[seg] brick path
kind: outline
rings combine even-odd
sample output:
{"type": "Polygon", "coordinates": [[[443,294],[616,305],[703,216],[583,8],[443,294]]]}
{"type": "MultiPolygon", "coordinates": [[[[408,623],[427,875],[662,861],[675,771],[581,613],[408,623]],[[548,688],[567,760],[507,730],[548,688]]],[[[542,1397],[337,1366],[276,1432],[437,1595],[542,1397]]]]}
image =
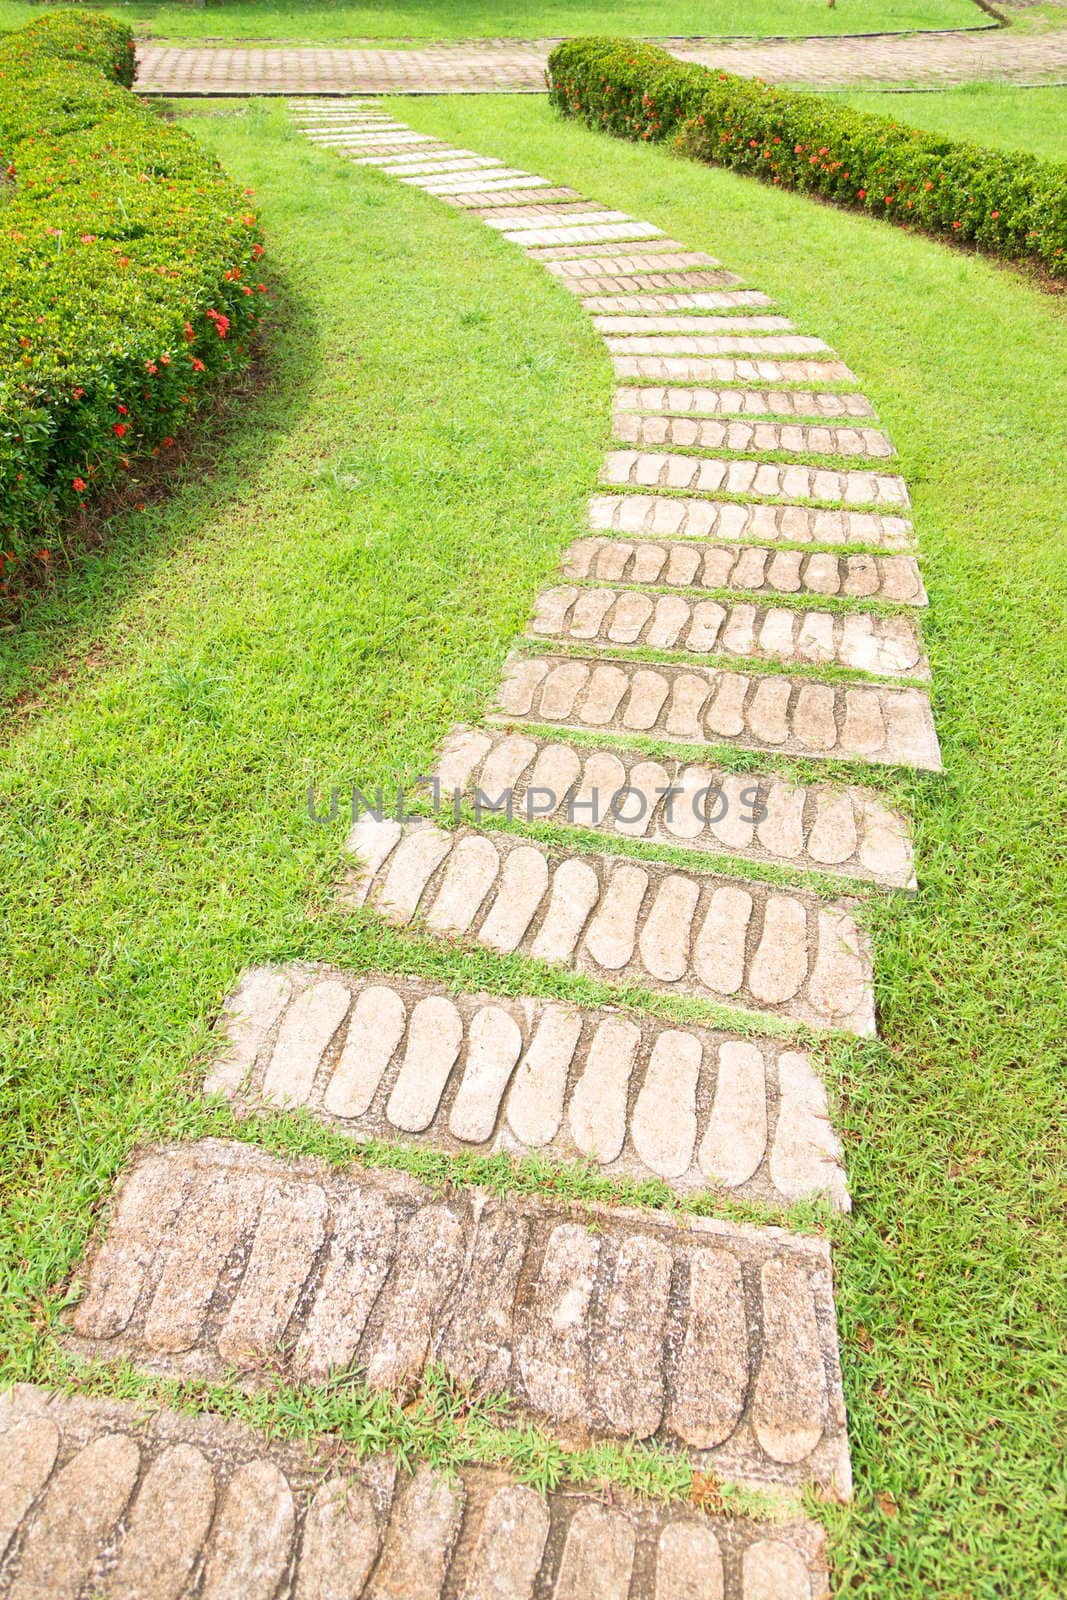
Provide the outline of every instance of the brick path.
{"type": "MultiPolygon", "coordinates": [[[[908,823],[877,795],[878,765],[939,770],[919,616],[926,602],[904,484],[888,440],[845,362],[708,256],[565,188],[407,130],[367,105],[293,107],[309,138],[437,197],[495,229],[585,302],[613,355],[616,433],[583,530],[540,595],[481,724],[452,730],[414,816],[361,815],[336,897],[341,915],[413,927],[445,948],[478,947],[625,989],[626,1007],[456,991],[437,981],[308,965],[249,969],[226,1004],[204,1089],[247,1112],[298,1110],[347,1137],[443,1151],[582,1159],[609,1179],[657,1180],[665,1203],[703,1190],[773,1208],[820,1196],[847,1212],[847,1182],[813,1040],[874,1034],[873,958],[864,897],[915,887],[908,823]],[[552,844],[514,823],[552,820],[552,844]],[[716,1007],[692,1021],[694,997],[716,1007]]],[[[301,1387],[355,1365],[369,1388],[405,1395],[433,1362],[461,1386],[511,1396],[512,1414],[564,1443],[651,1440],[708,1473],[792,1498],[806,1487],[847,1499],[851,1479],[828,1243],[791,1230],[701,1218],[661,1202],[637,1210],[471,1188],[433,1189],[385,1167],[335,1169],[209,1138],[140,1152],[117,1188],[63,1336],[70,1351],[167,1377],[258,1386],[265,1371],[301,1387]]],[[[110,1595],[328,1595],[464,1600],[824,1600],[826,1575],[819,1527],[634,1505],[623,1494],[533,1494],[498,1473],[466,1469],[450,1483],[379,1457],[360,1464],[342,1501],[336,1463],[305,1446],[268,1444],[241,1427],[161,1413],[144,1429],[128,1407],[17,1390],[0,1410],[0,1595],[39,1600],[107,1589],[110,1595]]]]}
{"type": "MultiPolygon", "coordinates": [[[[500,40],[429,44],[401,50],[384,48],[196,47],[141,44],[138,49],[138,91],[145,94],[192,95],[294,94],[337,95],[404,93],[544,92],[544,68],[554,40],[516,41],[500,40]]],[[[678,57],[773,81],[821,86],[918,84],[937,85],[983,79],[1023,82],[1067,81],[1067,30],[1031,34],[993,28],[976,31],[773,41],[662,40],[678,57]]]]}

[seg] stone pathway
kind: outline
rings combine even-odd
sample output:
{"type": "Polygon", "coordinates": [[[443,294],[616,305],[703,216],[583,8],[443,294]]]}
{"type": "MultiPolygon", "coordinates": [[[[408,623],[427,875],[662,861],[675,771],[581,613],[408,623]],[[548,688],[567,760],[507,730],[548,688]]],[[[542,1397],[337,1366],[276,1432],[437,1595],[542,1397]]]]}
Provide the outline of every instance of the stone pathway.
{"type": "Polygon", "coordinates": [[[16,1600],[72,1600],[80,1594],[107,1594],[113,1600],[171,1600],[192,1593],[204,1600],[271,1600],[280,1594],[302,1600],[437,1600],[619,1600],[636,1583],[659,1600],[790,1600],[822,1590],[825,1569],[819,1540],[805,1523],[761,1524],[656,1507],[616,1492],[611,1501],[570,1489],[543,1497],[497,1471],[465,1468],[447,1482],[423,1467],[405,1476],[391,1458],[325,1455],[303,1445],[266,1442],[248,1429],[215,1417],[141,1412],[133,1404],[50,1395],[22,1384],[0,1401],[0,1448],[6,1465],[0,1491],[0,1591],[16,1600]]]}
{"type": "Polygon", "coordinates": [[[245,1107],[302,1107],[357,1139],[398,1139],[453,1151],[536,1153],[592,1162],[610,1177],[665,1180],[678,1195],[719,1185],[741,1198],[783,1204],[825,1192],[844,1210],[849,1206],[839,1147],[829,1124],[825,1091],[808,1053],[774,1040],[537,1000],[458,994],[428,980],[356,977],[324,967],[291,967],[282,971],[260,968],[249,971],[226,1007],[227,1052],[215,1065],[205,1090],[232,1097],[245,1107]]]}
{"type": "MultiPolygon", "coordinates": [[[[364,48],[138,45],[138,93],[176,96],[494,93],[544,93],[546,60],[557,40],[430,42],[399,50],[368,42],[364,48]]],[[[768,81],[819,87],[917,85],[931,87],[976,80],[1030,83],[1067,81],[1067,29],[1032,34],[992,27],[966,31],[776,40],[667,39],[658,41],[680,58],[768,81]]]]}
{"type": "MultiPolygon", "coordinates": [[[[794,1231],[698,1217],[673,1203],[703,1190],[776,1208],[818,1197],[847,1211],[847,1183],[819,1069],[818,1036],[874,1034],[873,959],[863,898],[915,887],[908,823],[877,794],[878,764],[939,770],[920,620],[926,596],[893,449],[846,364],[710,257],[568,189],[408,130],[365,105],[293,107],[315,141],[418,187],[493,227],[586,302],[613,356],[616,434],[580,536],[540,595],[482,723],[453,729],[420,796],[424,815],[360,815],[337,896],[342,914],[412,927],[454,949],[475,946],[625,988],[626,1006],[454,991],[443,982],[306,965],[250,969],[226,1004],[204,1090],[246,1110],[297,1110],[349,1137],[444,1151],[581,1159],[609,1178],[658,1182],[664,1203],[637,1209],[424,1185],[381,1166],[340,1171],[213,1139],[140,1152],[115,1192],[63,1338],[72,1352],[170,1377],[259,1385],[266,1370],[299,1388],[354,1364],[370,1388],[406,1394],[433,1361],[462,1386],[510,1395],[515,1418],[571,1443],[648,1440],[709,1473],[795,1500],[804,1487],[847,1498],[850,1473],[828,1243],[794,1231]],[[689,1001],[684,1021],[639,1005],[642,992],[689,1001]],[[554,843],[514,827],[550,818],[554,843]],[[693,998],[716,1008],[693,1022],[693,998]]],[[[826,1591],[818,1527],[634,1506],[623,1496],[560,1492],[543,1500],[497,1473],[467,1470],[450,1483],[379,1460],[360,1464],[342,1501],[335,1462],[212,1421],[159,1414],[147,1428],[111,1401],[55,1401],[23,1388],[0,1411],[12,1472],[0,1486],[0,1596],[109,1595],[406,1596],[414,1600],[820,1600],[826,1591]]]]}
{"type": "MultiPolygon", "coordinates": [[[[592,1207],[580,1222],[558,1205],[467,1190],[444,1197],[403,1174],[378,1169],[340,1174],[307,1163],[282,1161],[245,1145],[206,1141],[141,1157],[116,1195],[110,1232],[87,1273],[87,1294],[73,1317],[73,1349],[112,1361],[127,1357],[145,1370],[222,1380],[231,1363],[254,1372],[265,1361],[294,1382],[311,1382],[357,1361],[373,1389],[403,1389],[434,1360],[458,1383],[513,1397],[518,1417],[547,1426],[565,1440],[653,1437],[688,1454],[696,1464],[742,1482],[813,1483],[847,1494],[849,1478],[827,1247],[823,1241],[694,1218],[686,1228],[618,1208],[592,1207]]],[[[426,1089],[416,1080],[393,1090],[413,1110],[426,1089]]]]}

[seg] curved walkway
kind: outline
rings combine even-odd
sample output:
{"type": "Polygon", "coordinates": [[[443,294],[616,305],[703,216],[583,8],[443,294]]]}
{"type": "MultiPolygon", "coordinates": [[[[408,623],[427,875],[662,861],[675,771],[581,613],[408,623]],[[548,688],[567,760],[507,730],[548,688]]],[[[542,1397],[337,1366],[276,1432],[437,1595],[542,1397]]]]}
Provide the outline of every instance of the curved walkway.
{"type": "Polygon", "coordinates": [[[326,1594],[419,1600],[822,1600],[827,1578],[820,1529],[797,1510],[805,1486],[847,1499],[850,1467],[828,1244],[821,1237],[678,1212],[694,1189],[783,1209],[816,1196],[845,1211],[849,1192],[811,1037],[874,1033],[873,961],[862,898],[914,886],[909,827],[877,794],[876,764],[939,769],[919,615],[926,603],[904,485],[889,442],[845,362],[714,259],[569,189],[411,130],[367,106],[294,108],[310,139],[467,211],[524,251],[584,303],[610,350],[616,377],[614,436],[582,530],[540,596],[484,719],[447,739],[418,817],[365,815],[353,829],[341,907],[617,985],[716,1005],[701,1025],[652,1010],[458,992],[436,981],[298,965],[250,970],[229,1001],[207,1089],[249,1109],[299,1109],[345,1135],[447,1151],[581,1158],[610,1178],[657,1180],[663,1200],[636,1210],[528,1194],[428,1188],[409,1175],[366,1167],[331,1169],[212,1139],[141,1152],[117,1193],[64,1340],[77,1353],[191,1381],[223,1381],[232,1366],[307,1387],[355,1364],[371,1389],[405,1392],[434,1363],[459,1385],[511,1396],[514,1418],[570,1443],[651,1440],[706,1474],[787,1497],[793,1517],[771,1523],[571,1488],[542,1498],[499,1473],[468,1469],[449,1482],[378,1459],[325,1478],[304,1446],[271,1445],[246,1428],[164,1414],[143,1430],[126,1406],[19,1390],[0,1412],[9,1482],[0,1503],[0,1593],[43,1595],[58,1562],[72,1595],[109,1573],[108,1593],[326,1594]],[[554,844],[507,824],[542,818],[554,824],[554,844]]]}
{"type": "MultiPolygon", "coordinates": [[[[404,50],[371,45],[365,48],[195,47],[143,44],[138,47],[138,93],[180,96],[429,93],[544,93],[544,69],[555,40],[493,40],[427,44],[404,50]]],[[[934,87],[980,79],[1020,83],[1067,81],[1067,30],[1033,34],[992,28],[973,31],[786,40],[660,40],[680,58],[771,81],[826,87],[854,85],[923,85],[934,87]]]]}

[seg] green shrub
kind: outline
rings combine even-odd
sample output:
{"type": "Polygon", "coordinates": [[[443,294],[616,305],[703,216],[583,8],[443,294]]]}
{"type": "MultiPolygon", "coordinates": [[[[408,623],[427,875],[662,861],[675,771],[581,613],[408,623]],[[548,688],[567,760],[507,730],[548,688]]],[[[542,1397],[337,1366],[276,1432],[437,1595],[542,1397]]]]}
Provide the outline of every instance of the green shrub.
{"type": "Polygon", "coordinates": [[[107,16],[58,12],[38,19],[4,38],[0,51],[3,71],[35,71],[49,62],[66,61],[95,68],[126,87],[132,86],[135,74],[135,49],[131,32],[126,26],[107,16]]]}
{"type": "Polygon", "coordinates": [[[669,141],[679,153],[757,176],[776,185],[816,194],[834,203],[962,240],[1003,258],[1036,260],[1054,277],[1067,273],[1067,164],[1046,162],[1025,153],[995,151],[917,129],[810,94],[783,89],[700,66],[681,63],[659,48],[630,41],[593,38],[567,41],[556,48],[549,60],[550,100],[561,112],[630,139],[669,141]]]}
{"type": "Polygon", "coordinates": [[[35,560],[51,560],[64,516],[121,475],[135,451],[168,447],[214,378],[244,366],[266,296],[253,274],[262,249],[256,217],[242,194],[188,134],[164,122],[129,91],[135,67],[130,30],[110,19],[61,13],[37,21],[0,42],[0,593],[14,593],[35,560]]]}

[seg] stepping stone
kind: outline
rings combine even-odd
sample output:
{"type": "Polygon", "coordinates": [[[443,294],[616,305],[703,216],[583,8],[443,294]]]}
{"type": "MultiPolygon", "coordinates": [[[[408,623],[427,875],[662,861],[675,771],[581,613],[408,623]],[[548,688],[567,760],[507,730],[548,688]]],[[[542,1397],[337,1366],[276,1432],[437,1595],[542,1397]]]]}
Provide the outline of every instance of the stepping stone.
{"type": "Polygon", "coordinates": [[[123,1600],[172,1600],[193,1590],[214,1600],[271,1600],[278,1592],[297,1597],[432,1600],[461,1595],[464,1600],[577,1600],[571,1578],[589,1568],[604,1576],[611,1558],[613,1589],[579,1588],[580,1600],[654,1592],[658,1600],[704,1595],[733,1600],[821,1600],[827,1593],[824,1536],[818,1524],[796,1517],[771,1523],[709,1516],[688,1506],[657,1505],[614,1490],[608,1506],[602,1491],[568,1487],[544,1497],[497,1470],[462,1467],[445,1480],[418,1464],[410,1474],[385,1455],[337,1460],[330,1439],[295,1442],[268,1440],[238,1422],[98,1398],[57,1395],[19,1384],[0,1399],[0,1442],[7,1468],[6,1520],[0,1531],[13,1600],[70,1600],[82,1591],[123,1600]]]}
{"type": "Polygon", "coordinates": [[[620,387],[615,393],[614,404],[616,412],[624,411],[674,414],[737,415],[753,414],[825,417],[869,417],[874,415],[874,408],[864,395],[790,390],[742,390],[620,387]]]}
{"type": "Polygon", "coordinates": [[[544,193],[569,192],[551,190],[545,180],[517,169],[499,167],[488,172],[465,170],[423,174],[398,174],[405,183],[424,188],[426,192],[439,194],[443,197],[485,191],[491,195],[517,187],[522,188],[536,187],[542,190],[538,198],[542,201],[544,193]]]}
{"type": "Polygon", "coordinates": [[[511,660],[491,721],[554,724],[587,732],[637,733],[682,745],[729,745],[807,757],[828,757],[941,771],[940,754],[928,696],[918,689],[842,683],[826,684],[764,673],[747,673],[702,666],[588,660],[538,654],[511,660]]]}
{"type": "Polygon", "coordinates": [[[800,502],[806,501],[841,502],[852,505],[908,506],[910,502],[903,477],[864,471],[839,471],[805,466],[619,450],[609,452],[600,479],[605,484],[657,487],[711,494],[718,492],[800,502]]]}
{"type": "Polygon", "coordinates": [[[766,295],[758,291],[747,289],[713,291],[677,294],[616,293],[614,284],[604,293],[598,292],[591,294],[583,287],[583,307],[593,313],[609,314],[630,312],[683,310],[718,311],[722,309],[771,306],[774,302],[766,295]]]}
{"type": "Polygon", "coordinates": [[[543,818],[559,826],[580,826],[651,843],[858,878],[894,888],[915,888],[913,852],[905,821],[868,790],[820,785],[796,785],[774,776],[737,773],[669,758],[658,761],[623,746],[600,749],[489,728],[458,728],[446,742],[435,772],[440,805],[448,806],[451,793],[461,792],[473,807],[497,805],[510,793],[513,817],[527,823],[543,818]]]}
{"type": "Polygon", "coordinates": [[[536,259],[546,259],[541,252],[545,248],[560,249],[563,258],[569,252],[605,243],[657,239],[657,250],[663,249],[661,232],[653,224],[636,221],[628,221],[553,228],[532,228],[506,233],[505,236],[529,249],[536,259]]]}
{"type": "Polygon", "coordinates": [[[605,334],[623,334],[647,332],[669,332],[673,330],[680,334],[689,332],[711,335],[733,331],[753,332],[764,331],[789,331],[795,326],[788,317],[778,314],[733,317],[704,315],[697,317],[667,316],[657,317],[633,316],[594,316],[593,322],[596,329],[605,334]]]}
{"type": "Polygon", "coordinates": [[[380,156],[416,149],[427,155],[449,148],[436,140],[428,138],[410,138],[399,137],[361,142],[338,139],[314,141],[318,143],[320,148],[331,150],[339,154],[353,155],[357,158],[372,155],[380,156]]]}
{"type": "Polygon", "coordinates": [[[354,131],[347,133],[339,131],[308,135],[310,142],[335,147],[341,145],[354,148],[393,147],[397,148],[440,143],[436,138],[428,135],[421,135],[401,130],[396,132],[382,130],[363,132],[354,131]]]}
{"type": "Polygon", "coordinates": [[[770,335],[765,337],[718,336],[698,332],[692,335],[641,335],[606,337],[605,342],[610,352],[618,357],[747,355],[788,356],[816,355],[825,351],[828,357],[833,354],[823,340],[812,336],[789,334],[770,335]]]}
{"type": "Polygon", "coordinates": [[[584,644],[651,649],[774,661],[789,666],[830,664],[884,678],[903,677],[930,679],[918,623],[909,615],[883,616],[858,612],[840,613],[699,599],[659,590],[568,585],[541,590],[526,635],[532,639],[567,640],[584,644]]]}
{"type": "MultiPolygon", "coordinates": [[[[673,288],[704,289],[713,293],[716,299],[722,294],[726,303],[754,304],[771,301],[757,292],[740,287],[744,281],[735,274],[724,269],[706,270],[697,266],[684,270],[633,273],[617,276],[585,274],[578,276],[559,276],[560,283],[574,294],[583,297],[622,298],[673,288]],[[733,296],[756,296],[751,300],[744,298],[735,302],[733,296]],[[739,286],[734,288],[719,287],[730,285],[739,286]]],[[[576,263],[546,263],[547,270],[559,275],[560,269],[574,266],[589,267],[597,264],[583,261],[576,263]]]]}
{"type": "Polygon", "coordinates": [[[685,283],[696,283],[687,273],[709,271],[707,275],[715,284],[741,281],[735,275],[726,271],[720,262],[705,253],[692,251],[676,241],[658,240],[655,247],[647,251],[621,254],[610,246],[586,246],[569,261],[562,250],[553,250],[538,254],[552,274],[567,280],[582,280],[579,292],[586,293],[585,282],[591,277],[619,278],[646,272],[658,273],[667,272],[686,273],[685,283]]]}
{"type": "Polygon", "coordinates": [[[401,126],[387,116],[352,118],[319,118],[314,120],[302,119],[296,123],[303,134],[313,140],[319,136],[334,134],[343,135],[351,133],[399,133],[412,131],[401,126]]]}
{"type": "Polygon", "coordinates": [[[570,198],[558,204],[544,205],[538,195],[535,203],[527,203],[521,195],[516,205],[506,205],[495,211],[493,216],[484,218],[486,225],[502,232],[540,230],[546,223],[559,221],[560,226],[577,227],[592,225],[623,223],[632,221],[625,213],[595,206],[580,198],[570,198]]]}
{"type": "Polygon", "coordinates": [[[477,186],[449,186],[447,192],[443,186],[424,185],[427,191],[439,194],[454,206],[472,211],[485,221],[499,207],[511,206],[522,200],[523,190],[536,190],[538,202],[544,204],[546,208],[569,204],[572,192],[564,188],[539,187],[545,180],[518,179],[508,182],[502,181],[499,185],[485,184],[477,186]]]}
{"type": "Polygon", "coordinates": [[[776,311],[768,315],[746,315],[742,317],[726,317],[703,315],[699,317],[593,317],[593,327],[598,333],[621,334],[685,333],[712,334],[740,330],[744,333],[774,333],[789,333],[795,325],[776,311]]]}
{"type": "Polygon", "coordinates": [[[589,503],[590,527],[595,531],[609,531],[655,538],[681,537],[755,540],[759,542],[840,546],[864,545],[896,552],[915,548],[911,521],[900,516],[840,509],[816,509],[802,505],[744,504],[687,499],[679,495],[623,494],[593,497],[589,503]]]}
{"type": "Polygon", "coordinates": [[[810,552],[752,544],[696,543],[664,539],[646,541],[617,538],[587,538],[576,541],[564,554],[560,567],[567,578],[651,583],[681,587],[732,588],[758,594],[811,594],[882,599],[900,604],[926,606],[927,599],[916,558],[902,555],[840,555],[826,551],[810,552]]]}
{"type": "Polygon", "coordinates": [[[439,142],[435,142],[426,146],[413,150],[400,146],[394,146],[389,150],[367,154],[346,152],[352,164],[378,168],[391,175],[397,173],[401,162],[418,160],[428,162],[452,156],[454,148],[439,142]]]}
{"type": "Polygon", "coordinates": [[[406,171],[414,172],[424,166],[427,170],[469,170],[484,169],[488,172],[498,170],[502,164],[494,159],[485,158],[442,144],[438,153],[427,155],[420,151],[381,156],[375,155],[355,158],[355,164],[377,166],[390,175],[399,175],[406,171]]]}
{"type": "Polygon", "coordinates": [[[854,384],[859,380],[844,362],[827,358],[821,360],[717,359],[682,356],[615,354],[612,363],[614,374],[619,379],[676,385],[754,384],[758,385],[788,383],[803,384],[840,382],[854,384]]]}
{"type": "Polygon", "coordinates": [[[572,967],[606,983],[638,984],[663,993],[682,994],[866,1036],[875,1032],[870,943],[853,916],[855,902],[824,902],[807,893],[673,868],[666,863],[562,851],[496,830],[485,834],[469,828],[446,831],[419,817],[402,824],[365,815],[352,830],[347,847],[362,863],[343,878],[341,897],[346,907],[370,906],[389,922],[405,926],[417,917],[430,933],[465,937],[501,953],[517,952],[552,965],[572,967]]]}
{"type": "Polygon", "coordinates": [[[840,1150],[830,1125],[825,1090],[808,1054],[780,1042],[543,1000],[455,994],[431,981],[376,974],[354,976],[319,967],[252,968],[225,1004],[225,1037],[205,1087],[250,1108],[301,1107],[355,1139],[425,1144],[439,1150],[541,1155],[593,1163],[609,1176],[643,1182],[657,1177],[678,1195],[721,1187],[735,1197],[781,1205],[823,1194],[840,1210],[849,1206],[840,1150]],[[293,1046],[290,1018],[323,988],[345,990],[345,1011],[332,1035],[303,1050],[293,1046]],[[279,1011],[274,998],[280,987],[287,997],[279,1011]]]}
{"type": "MultiPolygon", "coordinates": [[[[798,1488],[807,1483],[846,1497],[850,1482],[828,1244],[821,1238],[692,1217],[684,1230],[647,1212],[592,1205],[583,1225],[570,1209],[528,1196],[428,1189],[406,1174],[382,1168],[336,1170],[312,1161],[284,1161],[246,1144],[203,1140],[142,1153],[116,1191],[110,1217],[82,1278],[85,1291],[62,1342],[75,1354],[189,1379],[219,1381],[235,1363],[244,1385],[255,1389],[269,1360],[272,1376],[300,1386],[355,1366],[370,1389],[405,1393],[432,1363],[475,1392],[509,1393],[516,1418],[571,1440],[644,1437],[685,1452],[698,1469],[743,1482],[798,1488]],[[176,1186],[184,1196],[176,1223],[164,1214],[176,1186]]],[[[242,1521],[255,1510],[264,1530],[285,1525],[283,1486],[274,1478],[275,1518],[264,1516],[264,1491],[243,1496],[242,1521]]],[[[111,1504],[120,1511],[137,1477],[136,1453],[128,1445],[113,1467],[121,1476],[111,1504]]],[[[374,1594],[412,1594],[409,1586],[384,1584],[380,1563],[374,1594]]],[[[586,1096],[586,1124],[595,1125],[599,1104],[592,1085],[586,1096]]],[[[613,1051],[599,1069],[608,1076],[619,1067],[613,1051]]]]}
{"type": "Polygon", "coordinates": [[[680,447],[690,449],[726,449],[740,453],[786,451],[798,454],[818,454],[843,456],[887,457],[894,454],[892,445],[881,430],[834,427],[825,425],[785,424],[767,422],[723,421],[666,415],[637,415],[625,408],[616,410],[613,420],[614,438],[622,442],[644,448],[680,447]]]}

